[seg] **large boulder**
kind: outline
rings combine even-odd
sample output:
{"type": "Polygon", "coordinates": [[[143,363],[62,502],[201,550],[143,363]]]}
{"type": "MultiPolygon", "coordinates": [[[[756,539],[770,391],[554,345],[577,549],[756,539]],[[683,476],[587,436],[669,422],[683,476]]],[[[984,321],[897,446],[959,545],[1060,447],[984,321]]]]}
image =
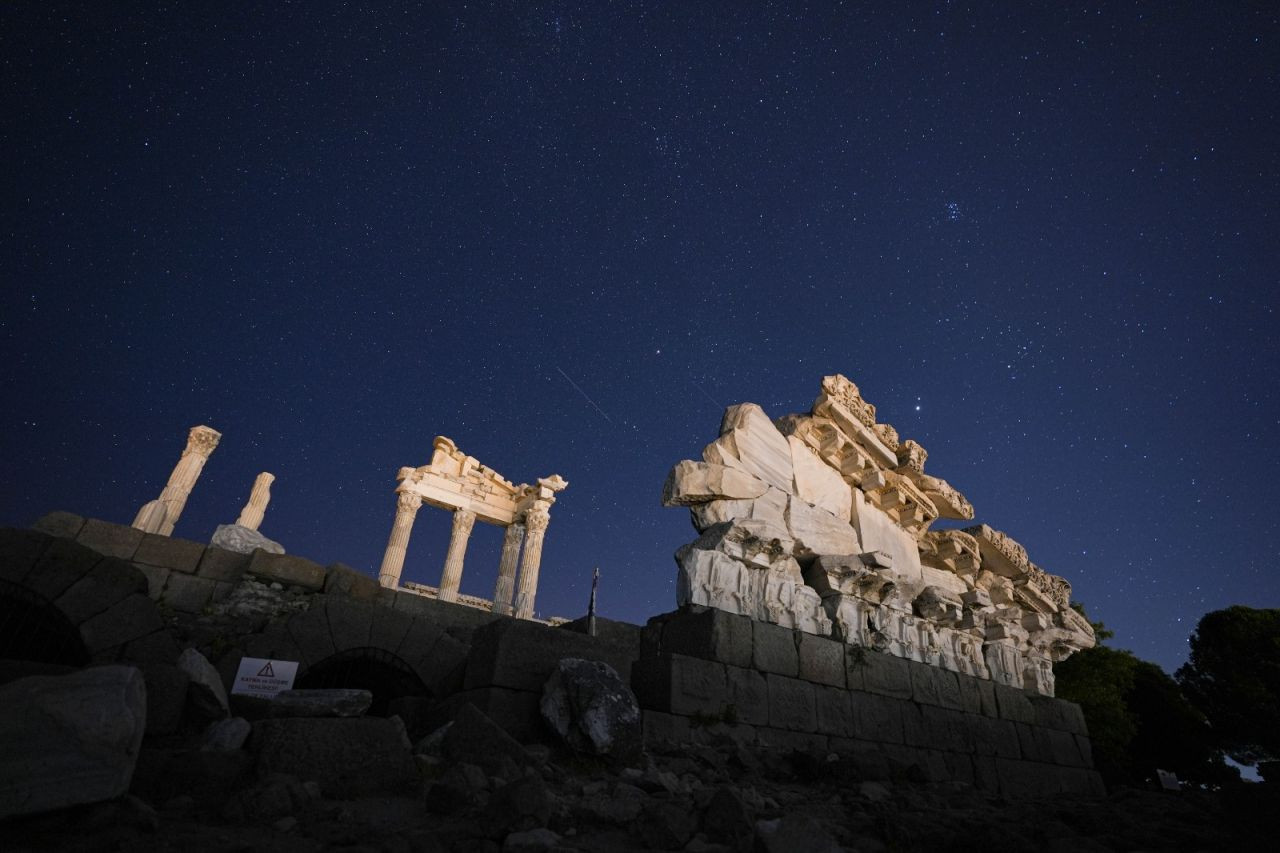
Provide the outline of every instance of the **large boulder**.
{"type": "Polygon", "coordinates": [[[0,688],[0,819],[121,797],[128,792],[146,726],[146,687],[141,671],[129,666],[102,666],[60,676],[39,676],[20,679],[0,688]]]}
{"type": "Polygon", "coordinates": [[[574,750],[591,754],[612,757],[624,761],[635,757],[642,751],[643,739],[641,713],[636,697],[613,668],[603,662],[569,658],[561,661],[544,686],[540,706],[542,715],[553,730],[574,750]]]}

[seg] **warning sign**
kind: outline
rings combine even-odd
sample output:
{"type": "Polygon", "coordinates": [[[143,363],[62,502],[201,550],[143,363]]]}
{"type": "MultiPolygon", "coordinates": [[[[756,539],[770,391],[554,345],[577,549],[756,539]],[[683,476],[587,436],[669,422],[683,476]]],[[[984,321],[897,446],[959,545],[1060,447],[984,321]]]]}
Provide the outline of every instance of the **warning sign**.
{"type": "Polygon", "coordinates": [[[283,690],[291,689],[297,672],[298,662],[244,657],[241,660],[233,687],[232,693],[270,699],[283,690]]]}

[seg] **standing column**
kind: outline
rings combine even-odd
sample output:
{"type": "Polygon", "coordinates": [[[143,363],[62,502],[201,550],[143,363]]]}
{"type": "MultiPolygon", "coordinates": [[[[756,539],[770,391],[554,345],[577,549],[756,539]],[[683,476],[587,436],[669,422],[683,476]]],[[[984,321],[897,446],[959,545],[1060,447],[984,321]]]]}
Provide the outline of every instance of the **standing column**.
{"type": "Polygon", "coordinates": [[[144,505],[137,514],[132,526],[145,532],[170,536],[206,461],[218,444],[222,433],[204,425],[191,428],[186,447],[159,498],[144,505]]]}
{"type": "Polygon", "coordinates": [[[262,472],[256,478],[248,501],[237,520],[236,525],[257,531],[264,517],[265,511],[270,499],[270,487],[275,478],[273,474],[266,472],[262,472]]]}
{"type": "Polygon", "coordinates": [[[504,538],[498,576],[495,588],[492,613],[503,615],[511,615],[515,578],[517,570],[521,544],[525,533],[524,523],[517,522],[507,526],[504,538]]]}
{"type": "Polygon", "coordinates": [[[516,618],[531,619],[533,616],[544,536],[549,523],[549,514],[546,509],[536,508],[526,513],[527,534],[519,576],[519,590],[516,598],[515,609],[516,618]]]}
{"type": "Polygon", "coordinates": [[[451,602],[456,601],[463,569],[466,546],[476,518],[475,512],[458,508],[454,513],[451,538],[447,553],[438,596],[440,601],[451,602]]]}
{"type": "Polygon", "coordinates": [[[397,499],[397,512],[379,573],[379,582],[382,586],[394,589],[398,587],[407,551],[407,545],[416,514],[422,503],[421,496],[408,492],[399,492],[397,499]]]}

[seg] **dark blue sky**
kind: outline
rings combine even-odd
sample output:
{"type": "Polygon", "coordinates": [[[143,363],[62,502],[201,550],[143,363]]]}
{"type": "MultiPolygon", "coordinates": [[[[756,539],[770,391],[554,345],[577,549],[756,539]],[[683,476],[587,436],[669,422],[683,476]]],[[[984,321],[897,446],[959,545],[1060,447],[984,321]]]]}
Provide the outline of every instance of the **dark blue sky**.
{"type": "MultiPolygon", "coordinates": [[[[715,438],[723,405],[757,401],[773,416],[809,408],[824,373],[845,372],[898,430],[930,450],[928,470],[962,489],[984,521],[1013,535],[1118,634],[1113,642],[1172,669],[1201,614],[1228,605],[1279,606],[1277,485],[1280,481],[1280,227],[1280,22],[1268,4],[902,4],[895,11],[851,5],[593,3],[431,4],[425,11],[357,4],[82,4],[7,4],[0,12],[0,161],[4,176],[0,226],[0,522],[21,525],[56,507],[124,523],[161,488],[192,424],[207,423],[225,433],[175,532],[199,541],[236,516],[259,469],[278,474],[263,531],[301,555],[376,569],[393,519],[395,470],[427,463],[437,433],[519,483],[558,471],[571,483],[552,512],[537,608],[544,614],[580,615],[594,565],[602,568],[601,612],[636,622],[674,607],[674,549],[694,537],[685,512],[658,505],[665,472],[715,438]]],[[[449,532],[447,515],[424,508],[410,545],[405,579],[436,584],[449,532]]],[[[489,596],[496,573],[500,531],[477,526],[462,591],[489,596]]]]}

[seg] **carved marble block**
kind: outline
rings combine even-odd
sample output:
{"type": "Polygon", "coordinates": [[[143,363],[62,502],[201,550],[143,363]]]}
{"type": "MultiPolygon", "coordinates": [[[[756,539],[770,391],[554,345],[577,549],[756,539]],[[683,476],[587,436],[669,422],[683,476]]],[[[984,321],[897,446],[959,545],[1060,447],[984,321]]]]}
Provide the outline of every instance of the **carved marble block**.
{"type": "Polygon", "coordinates": [[[810,412],[770,420],[761,407],[747,402],[725,410],[719,437],[704,449],[700,460],[678,462],[663,485],[663,505],[687,507],[699,538],[677,550],[677,603],[706,605],[975,676],[1053,695],[1052,663],[1095,643],[1091,626],[1070,607],[1070,584],[1032,564],[1020,544],[983,523],[963,530],[929,530],[937,519],[973,520],[974,508],[954,486],[924,471],[928,452],[912,439],[903,440],[891,425],[876,422],[876,409],[845,376],[824,377],[821,390],[810,412]]]}

